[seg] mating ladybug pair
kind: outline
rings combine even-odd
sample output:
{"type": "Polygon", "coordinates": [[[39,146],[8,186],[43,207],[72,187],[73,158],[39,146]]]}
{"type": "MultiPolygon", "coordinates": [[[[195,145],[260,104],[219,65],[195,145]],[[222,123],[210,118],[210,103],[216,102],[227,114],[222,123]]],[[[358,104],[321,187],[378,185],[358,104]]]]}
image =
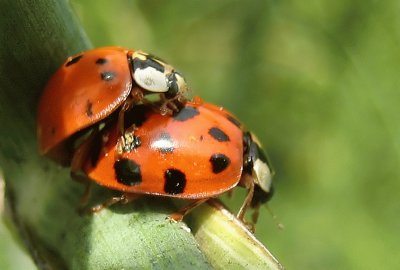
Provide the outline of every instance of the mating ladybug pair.
{"type": "Polygon", "coordinates": [[[244,131],[242,125],[232,114],[220,107],[204,102],[198,97],[189,102],[186,97],[187,87],[185,80],[174,68],[161,60],[145,53],[116,47],[107,47],[90,50],[68,59],[57,71],[48,83],[41,98],[38,113],[38,136],[40,152],[62,164],[71,166],[73,178],[88,183],[92,181],[109,188],[122,191],[123,195],[108,201],[91,210],[95,211],[119,201],[127,202],[142,194],[194,200],[191,204],[169,217],[179,220],[194,207],[239,185],[248,189],[248,193],[238,215],[242,221],[249,205],[256,210],[272,196],[271,169],[258,141],[252,133],[244,131]],[[145,96],[158,93],[160,99],[150,102],[145,96]]]}

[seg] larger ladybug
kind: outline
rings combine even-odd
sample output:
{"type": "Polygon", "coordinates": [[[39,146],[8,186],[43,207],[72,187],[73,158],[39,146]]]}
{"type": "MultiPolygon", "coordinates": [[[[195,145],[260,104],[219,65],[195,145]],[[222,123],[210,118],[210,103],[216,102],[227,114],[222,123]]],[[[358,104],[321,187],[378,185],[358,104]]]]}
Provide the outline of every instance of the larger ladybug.
{"type": "MultiPolygon", "coordinates": [[[[199,102],[189,102],[177,113],[172,116],[157,114],[147,106],[137,106],[125,115],[126,125],[135,127],[134,137],[136,142],[130,151],[123,151],[120,145],[117,125],[108,126],[99,134],[100,138],[96,140],[98,145],[91,143],[90,158],[86,158],[83,170],[88,178],[103,186],[124,192],[123,196],[111,199],[112,203],[128,198],[133,194],[142,194],[195,200],[194,203],[174,215],[174,219],[179,220],[193,207],[209,199],[217,196],[239,185],[248,188],[248,194],[237,217],[243,220],[246,209],[250,206],[257,208],[272,195],[271,169],[256,138],[251,133],[243,131],[240,123],[232,114],[220,107],[199,102]],[[256,189],[256,196],[253,196],[256,189]]],[[[107,202],[105,206],[111,204],[107,202]]]]}
{"type": "Polygon", "coordinates": [[[69,58],[56,72],[49,81],[40,100],[38,114],[38,128],[39,148],[40,152],[62,163],[69,163],[71,158],[71,149],[68,149],[67,139],[71,137],[78,132],[101,122],[119,109],[120,132],[123,133],[124,129],[122,125],[124,112],[135,104],[145,101],[144,95],[155,93],[160,94],[161,102],[158,108],[162,114],[178,110],[185,101],[185,95],[187,88],[185,80],[174,68],[155,57],[139,51],[129,50],[118,47],[106,47],[89,50],[69,58]]]}

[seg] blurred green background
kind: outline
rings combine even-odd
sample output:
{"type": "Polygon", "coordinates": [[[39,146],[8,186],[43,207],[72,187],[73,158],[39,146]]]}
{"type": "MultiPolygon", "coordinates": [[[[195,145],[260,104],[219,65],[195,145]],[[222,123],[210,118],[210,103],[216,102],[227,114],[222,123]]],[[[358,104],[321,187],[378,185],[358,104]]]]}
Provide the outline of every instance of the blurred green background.
{"type": "MultiPolygon", "coordinates": [[[[286,229],[280,231],[267,210],[263,208],[257,228],[257,236],[288,269],[395,269],[399,267],[400,191],[399,171],[400,147],[400,102],[400,4],[395,0],[381,1],[314,1],[218,0],[163,1],[147,0],[140,1],[72,0],[72,4],[92,41],[94,46],[117,45],[148,51],[164,59],[182,71],[195,94],[210,102],[225,106],[234,113],[259,136],[268,152],[276,172],[275,182],[276,192],[270,206],[286,229]]],[[[0,247],[0,269],[34,269],[30,262],[8,245],[0,247]]],[[[1,246],[12,241],[8,232],[0,225],[1,246]]],[[[244,195],[240,192],[228,204],[238,207],[244,195]]]]}

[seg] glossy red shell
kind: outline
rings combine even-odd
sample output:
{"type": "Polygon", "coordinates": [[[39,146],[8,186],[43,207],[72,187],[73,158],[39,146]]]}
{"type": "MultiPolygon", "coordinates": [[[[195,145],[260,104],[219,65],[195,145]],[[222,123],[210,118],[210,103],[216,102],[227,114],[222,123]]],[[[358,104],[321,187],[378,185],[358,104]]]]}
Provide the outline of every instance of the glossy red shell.
{"type": "Polygon", "coordinates": [[[51,157],[57,159],[57,148],[69,137],[75,133],[102,120],[108,116],[125,101],[131,90],[132,86],[131,76],[127,58],[127,50],[119,47],[106,47],[90,50],[69,58],[55,73],[49,81],[45,88],[39,104],[37,124],[37,129],[39,145],[39,149],[42,154],[47,154],[51,157]]]}
{"type": "Polygon", "coordinates": [[[106,142],[95,165],[88,161],[84,169],[88,176],[90,178],[99,184],[115,190],[131,193],[148,194],[191,199],[204,198],[216,196],[236,186],[241,178],[243,159],[243,134],[241,129],[232,121],[233,117],[229,112],[213,105],[207,104],[187,103],[178,115],[192,109],[196,110],[198,114],[184,121],[180,121],[177,116],[163,116],[150,110],[143,124],[134,132],[141,140],[141,145],[133,151],[117,155],[116,150],[118,138],[116,125],[104,133],[103,138],[106,142]],[[129,159],[139,164],[142,178],[140,183],[130,186],[118,182],[114,165],[116,161],[122,159],[129,159]],[[183,172],[186,178],[185,187],[180,194],[172,194],[165,191],[165,171],[172,168],[183,172]],[[215,153],[222,154],[229,158],[230,162],[227,168],[217,173],[213,173],[210,158],[215,153]],[[210,129],[222,131],[226,136],[220,141],[211,135],[210,129]],[[172,151],[160,151],[164,147],[172,151]]]}

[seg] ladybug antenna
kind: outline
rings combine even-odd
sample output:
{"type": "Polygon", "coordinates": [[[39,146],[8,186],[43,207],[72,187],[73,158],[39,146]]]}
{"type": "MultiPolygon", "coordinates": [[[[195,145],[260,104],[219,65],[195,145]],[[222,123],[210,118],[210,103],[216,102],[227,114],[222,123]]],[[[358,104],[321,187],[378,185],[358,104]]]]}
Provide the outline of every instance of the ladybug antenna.
{"type": "Polygon", "coordinates": [[[268,204],[265,204],[265,207],[268,211],[272,217],[273,220],[275,224],[279,230],[283,230],[284,229],[284,225],[279,221],[277,215],[275,215],[271,208],[270,208],[268,204]]]}

